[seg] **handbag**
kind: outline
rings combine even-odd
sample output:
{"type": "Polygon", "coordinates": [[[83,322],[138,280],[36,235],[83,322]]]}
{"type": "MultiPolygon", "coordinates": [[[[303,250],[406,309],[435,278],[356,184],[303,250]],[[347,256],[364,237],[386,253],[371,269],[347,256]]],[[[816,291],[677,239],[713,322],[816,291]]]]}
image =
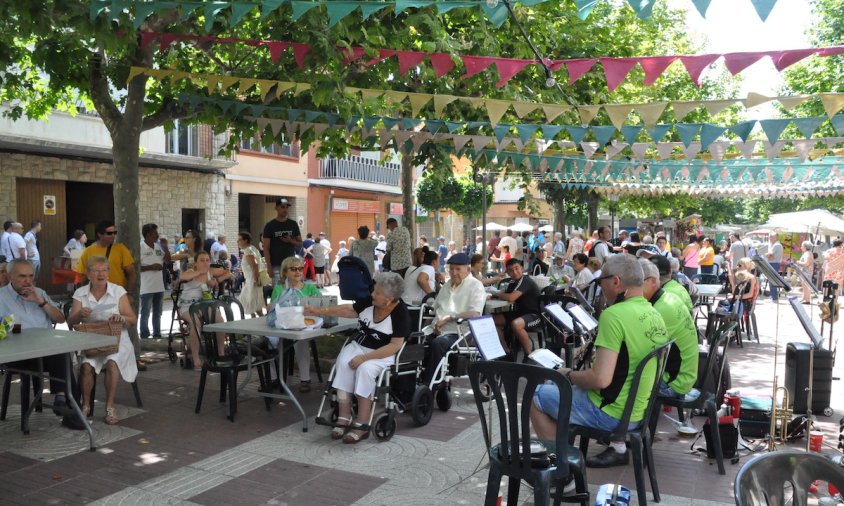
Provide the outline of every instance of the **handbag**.
{"type": "Polygon", "coordinates": [[[272,279],[268,273],[267,266],[265,260],[262,255],[257,254],[254,256],[258,259],[259,271],[258,282],[259,286],[266,286],[272,284],[272,279]]]}
{"type": "Polygon", "coordinates": [[[109,335],[117,338],[114,345],[105,346],[88,349],[83,352],[86,357],[95,357],[111,355],[118,352],[123,326],[121,322],[116,322],[108,320],[108,321],[85,323],[80,323],[73,326],[73,330],[81,332],[85,332],[104,335],[109,335]]]}

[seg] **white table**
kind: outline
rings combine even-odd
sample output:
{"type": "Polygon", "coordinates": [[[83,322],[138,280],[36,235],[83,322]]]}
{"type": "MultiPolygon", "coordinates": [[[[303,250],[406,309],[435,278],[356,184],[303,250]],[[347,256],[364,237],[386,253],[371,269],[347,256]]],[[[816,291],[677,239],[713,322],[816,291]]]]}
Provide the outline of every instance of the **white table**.
{"type": "Polygon", "coordinates": [[[485,303],[485,314],[489,314],[500,313],[509,311],[512,307],[512,303],[503,300],[497,299],[488,299],[485,303]]]}
{"type": "MultiPolygon", "coordinates": [[[[57,355],[64,355],[67,363],[67,372],[65,378],[51,378],[64,382],[67,387],[66,398],[74,412],[82,421],[89,436],[91,452],[96,449],[94,442],[94,433],[86,418],[82,413],[71,391],[72,379],[72,366],[71,353],[114,344],[117,338],[111,336],[49,328],[38,328],[36,329],[25,329],[19,334],[9,334],[5,340],[0,340],[0,363],[8,363],[32,359],[41,359],[48,356],[57,355]]],[[[31,413],[36,404],[41,401],[42,389],[38,388],[36,392],[36,398],[31,402],[28,410],[21,415],[21,426],[24,434],[29,434],[28,420],[31,413]]],[[[43,372],[43,368],[39,366],[39,371],[31,371],[9,368],[8,370],[41,378],[50,377],[43,372]]]]}
{"type": "Polygon", "coordinates": [[[695,285],[698,290],[698,295],[704,297],[713,298],[720,294],[723,289],[723,285],[717,284],[697,284],[695,285]]]}
{"type": "MultiPolygon", "coordinates": [[[[274,336],[293,341],[299,341],[312,339],[329,334],[341,332],[357,328],[359,322],[355,319],[339,318],[336,325],[326,328],[320,328],[312,330],[287,330],[277,329],[268,325],[265,317],[261,317],[206,325],[202,329],[206,331],[221,332],[247,336],[249,342],[247,348],[247,357],[249,365],[246,378],[240,386],[240,392],[251,379],[252,368],[251,349],[252,336],[274,336]]],[[[307,432],[307,416],[298,400],[289,388],[285,381],[284,374],[280,375],[279,382],[284,394],[276,394],[272,392],[257,392],[261,396],[287,400],[293,403],[302,416],[303,420],[303,432],[307,432]]],[[[284,345],[279,341],[277,360],[278,364],[278,371],[283,371],[284,345]]]]}

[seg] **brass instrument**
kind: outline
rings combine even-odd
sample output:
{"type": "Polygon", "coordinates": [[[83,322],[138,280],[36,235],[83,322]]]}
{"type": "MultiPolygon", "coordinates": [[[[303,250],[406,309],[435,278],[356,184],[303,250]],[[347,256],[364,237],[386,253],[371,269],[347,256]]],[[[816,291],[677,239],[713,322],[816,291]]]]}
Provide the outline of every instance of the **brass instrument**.
{"type": "Polygon", "coordinates": [[[776,442],[783,443],[787,440],[789,425],[793,416],[793,410],[788,408],[790,402],[788,390],[783,386],[778,386],[778,377],[775,376],[774,380],[770,428],[769,443],[768,450],[774,450],[776,442]],[[778,404],[777,399],[779,392],[782,392],[781,403],[778,404]]]}

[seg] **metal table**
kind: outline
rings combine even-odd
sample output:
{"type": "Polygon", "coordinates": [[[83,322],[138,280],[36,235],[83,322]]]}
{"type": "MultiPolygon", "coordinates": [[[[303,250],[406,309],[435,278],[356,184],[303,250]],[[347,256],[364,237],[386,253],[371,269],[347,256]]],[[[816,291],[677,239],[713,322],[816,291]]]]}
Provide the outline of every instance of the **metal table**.
{"type": "MultiPolygon", "coordinates": [[[[67,363],[67,373],[65,378],[51,378],[64,382],[67,386],[66,398],[74,412],[82,421],[89,436],[91,452],[95,450],[93,430],[80,408],[70,390],[72,383],[72,353],[114,344],[116,338],[112,336],[49,328],[31,328],[23,330],[20,334],[9,334],[5,340],[0,340],[0,363],[8,363],[32,359],[39,359],[39,371],[31,371],[9,368],[7,370],[25,375],[49,378],[43,371],[41,364],[43,357],[55,355],[64,355],[67,363]]],[[[41,401],[42,389],[37,388],[36,397],[22,417],[21,424],[24,434],[29,434],[29,417],[36,404],[41,401]]]]}
{"type": "Polygon", "coordinates": [[[695,285],[698,290],[698,295],[702,297],[713,298],[720,294],[723,289],[723,285],[717,284],[697,284],[695,285]]]}
{"type": "Polygon", "coordinates": [[[497,299],[488,299],[485,303],[484,310],[485,314],[492,314],[505,312],[510,311],[512,307],[512,303],[503,300],[497,299]]]}
{"type": "MultiPolygon", "coordinates": [[[[242,391],[245,386],[250,382],[252,373],[251,344],[253,336],[274,336],[293,341],[307,340],[334,333],[341,332],[357,328],[359,322],[355,319],[339,318],[336,325],[326,328],[320,328],[312,330],[283,330],[268,326],[265,315],[264,317],[255,318],[203,325],[203,330],[207,331],[220,332],[246,336],[249,341],[247,348],[248,366],[246,378],[239,387],[238,392],[242,391]]],[[[276,394],[272,392],[256,392],[261,396],[291,401],[302,415],[303,421],[303,432],[307,432],[307,417],[301,405],[288,386],[282,373],[279,382],[284,394],[276,394]]],[[[278,371],[282,371],[284,347],[280,341],[277,354],[278,371]]]]}

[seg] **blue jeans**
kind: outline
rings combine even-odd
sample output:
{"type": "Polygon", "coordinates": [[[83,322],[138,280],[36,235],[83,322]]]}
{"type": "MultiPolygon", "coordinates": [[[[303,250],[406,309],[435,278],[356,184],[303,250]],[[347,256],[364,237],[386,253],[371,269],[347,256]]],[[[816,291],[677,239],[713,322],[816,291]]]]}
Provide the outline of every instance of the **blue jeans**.
{"type": "Polygon", "coordinates": [[[152,309],[152,316],[153,336],[161,337],[160,323],[163,307],[163,292],[142,294],[141,297],[140,337],[143,339],[149,338],[150,334],[148,326],[148,322],[150,315],[150,309],[152,309]]]}
{"type": "MultiPolygon", "coordinates": [[[[606,431],[612,431],[617,428],[619,421],[603,411],[590,400],[585,389],[572,385],[572,402],[569,420],[569,424],[584,426],[606,431]]],[[[540,410],[555,419],[559,409],[560,396],[558,388],[554,384],[546,383],[538,387],[534,395],[533,402],[540,410]]],[[[634,429],[639,426],[640,422],[630,422],[628,429],[634,429]]]]}
{"type": "MultiPolygon", "coordinates": [[[[772,280],[769,280],[770,291],[771,299],[776,301],[778,297],[778,288],[770,284],[772,280]]],[[[779,272],[780,270],[780,262],[769,262],[774,271],[779,272]]]]}

